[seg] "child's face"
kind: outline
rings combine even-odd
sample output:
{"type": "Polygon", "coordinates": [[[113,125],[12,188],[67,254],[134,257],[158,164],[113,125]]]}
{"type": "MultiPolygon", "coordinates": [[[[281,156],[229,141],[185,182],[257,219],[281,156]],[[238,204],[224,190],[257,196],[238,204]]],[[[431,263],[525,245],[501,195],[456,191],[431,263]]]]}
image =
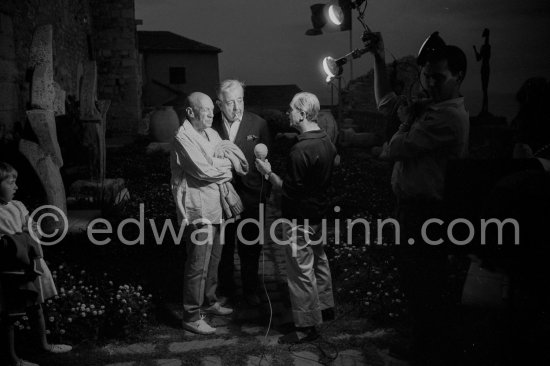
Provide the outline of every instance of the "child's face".
{"type": "Polygon", "coordinates": [[[16,184],[16,177],[12,176],[10,176],[2,181],[0,184],[0,199],[6,202],[10,202],[14,197],[15,193],[16,192],[18,188],[16,184]]]}

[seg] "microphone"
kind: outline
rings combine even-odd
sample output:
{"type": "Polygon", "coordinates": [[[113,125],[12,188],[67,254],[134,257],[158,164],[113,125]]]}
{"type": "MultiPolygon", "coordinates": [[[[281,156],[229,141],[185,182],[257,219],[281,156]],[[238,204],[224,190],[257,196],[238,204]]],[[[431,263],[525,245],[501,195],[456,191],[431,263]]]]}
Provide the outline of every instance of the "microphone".
{"type": "Polygon", "coordinates": [[[266,158],[268,154],[268,149],[266,145],[262,143],[260,143],[256,145],[254,149],[254,153],[255,157],[263,161],[265,161],[266,158]]]}

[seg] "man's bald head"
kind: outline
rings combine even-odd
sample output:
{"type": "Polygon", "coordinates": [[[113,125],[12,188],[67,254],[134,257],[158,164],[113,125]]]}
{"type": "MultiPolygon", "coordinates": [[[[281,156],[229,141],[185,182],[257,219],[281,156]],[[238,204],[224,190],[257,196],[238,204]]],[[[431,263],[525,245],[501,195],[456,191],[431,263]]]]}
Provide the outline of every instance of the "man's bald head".
{"type": "Polygon", "coordinates": [[[212,123],[214,106],[212,101],[210,97],[204,93],[198,92],[193,92],[187,97],[186,102],[186,114],[188,119],[196,130],[201,131],[206,128],[211,127],[212,123]]]}

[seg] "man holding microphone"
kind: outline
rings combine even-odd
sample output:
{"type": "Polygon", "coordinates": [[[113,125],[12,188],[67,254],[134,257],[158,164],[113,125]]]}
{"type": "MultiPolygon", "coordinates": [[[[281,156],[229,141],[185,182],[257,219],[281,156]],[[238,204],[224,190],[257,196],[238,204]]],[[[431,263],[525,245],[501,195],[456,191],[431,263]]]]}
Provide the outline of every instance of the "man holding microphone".
{"type": "Polygon", "coordinates": [[[336,149],[325,132],[321,130],[316,121],[320,106],[318,99],[314,94],[303,92],[295,95],[290,104],[288,114],[291,126],[296,128],[300,132],[295,143],[290,151],[287,164],[287,172],[284,180],[274,173],[269,162],[261,159],[256,159],[256,169],[272,183],[274,189],[282,190],[282,215],[287,221],[282,229],[286,245],[285,249],[288,283],[295,330],[279,338],[279,343],[291,344],[311,341],[318,337],[316,326],[322,323],[323,315],[333,311],[334,304],[331,275],[328,260],[320,239],[322,222],[329,208],[328,189],[336,155],[336,149]]]}

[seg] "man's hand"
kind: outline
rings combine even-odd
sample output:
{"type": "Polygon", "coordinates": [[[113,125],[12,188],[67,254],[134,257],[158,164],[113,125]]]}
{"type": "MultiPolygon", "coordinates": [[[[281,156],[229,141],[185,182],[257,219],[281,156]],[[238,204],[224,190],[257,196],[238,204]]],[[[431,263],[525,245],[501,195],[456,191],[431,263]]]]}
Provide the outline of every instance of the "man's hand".
{"type": "Polygon", "coordinates": [[[271,165],[267,159],[264,161],[261,160],[257,158],[255,162],[256,169],[263,175],[266,175],[271,173],[272,172],[271,165]]]}
{"type": "Polygon", "coordinates": [[[362,40],[367,51],[371,53],[376,56],[384,56],[384,45],[382,37],[380,32],[373,32],[365,31],[362,36],[362,40]]]}

